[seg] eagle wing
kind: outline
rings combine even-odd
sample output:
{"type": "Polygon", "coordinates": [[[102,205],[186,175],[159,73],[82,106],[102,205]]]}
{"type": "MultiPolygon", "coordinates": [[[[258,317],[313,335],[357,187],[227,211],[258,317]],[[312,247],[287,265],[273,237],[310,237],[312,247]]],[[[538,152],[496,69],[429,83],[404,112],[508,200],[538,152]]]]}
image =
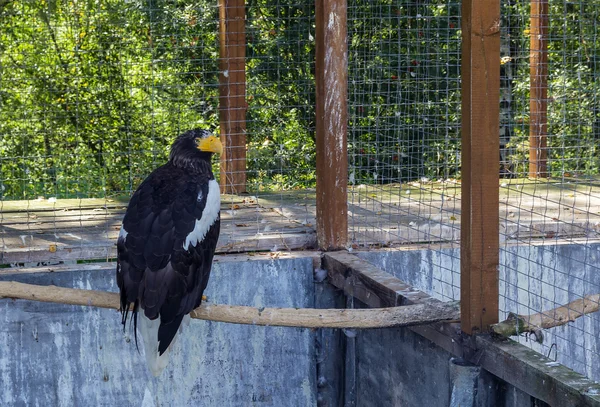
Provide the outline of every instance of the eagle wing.
{"type": "Polygon", "coordinates": [[[137,311],[141,308],[144,317],[152,321],[160,320],[157,336],[159,356],[166,351],[176,334],[184,316],[200,305],[203,292],[207,285],[220,228],[220,204],[218,183],[214,179],[193,177],[181,170],[168,164],[157,169],[141,184],[132,197],[125,215],[118,241],[117,280],[121,293],[121,307],[123,314],[123,324],[126,323],[130,304],[134,304],[133,311],[134,326],[137,326],[137,311]]]}

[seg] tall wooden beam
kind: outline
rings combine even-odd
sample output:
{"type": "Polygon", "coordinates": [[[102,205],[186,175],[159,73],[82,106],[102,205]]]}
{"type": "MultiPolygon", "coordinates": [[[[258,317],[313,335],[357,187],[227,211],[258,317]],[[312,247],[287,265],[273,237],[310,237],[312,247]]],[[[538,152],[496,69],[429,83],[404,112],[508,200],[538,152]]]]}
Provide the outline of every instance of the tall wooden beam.
{"type": "Polygon", "coordinates": [[[220,130],[224,151],[221,157],[221,173],[220,184],[222,193],[237,194],[246,192],[246,102],[245,49],[246,45],[245,28],[245,0],[219,0],[220,24],[219,94],[220,130]]]}
{"type": "Polygon", "coordinates": [[[530,27],[530,123],[529,178],[547,177],[547,116],[548,60],[547,44],[548,34],[548,0],[531,0],[530,17],[531,22],[530,27]]]}
{"type": "Polygon", "coordinates": [[[499,139],[500,35],[500,0],[463,0],[462,7],[462,151],[461,256],[461,328],[468,334],[486,331],[491,324],[498,322],[499,267],[499,139]]]}
{"type": "Polygon", "coordinates": [[[348,232],[347,205],[347,186],[348,170],[347,147],[347,66],[347,0],[316,0],[316,152],[317,166],[316,170],[317,188],[317,235],[319,247],[324,250],[332,250],[344,248],[347,244],[348,232]]]}

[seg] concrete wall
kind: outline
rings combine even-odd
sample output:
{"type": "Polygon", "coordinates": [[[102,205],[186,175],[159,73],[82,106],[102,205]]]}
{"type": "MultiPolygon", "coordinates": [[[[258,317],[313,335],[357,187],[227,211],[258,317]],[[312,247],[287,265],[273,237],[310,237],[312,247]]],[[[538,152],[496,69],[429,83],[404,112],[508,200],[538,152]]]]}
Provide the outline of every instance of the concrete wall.
{"type": "MultiPolygon", "coordinates": [[[[292,406],[449,406],[451,401],[452,384],[449,370],[451,355],[408,329],[387,329],[363,331],[318,330],[245,326],[199,321],[192,321],[178,341],[169,366],[157,380],[149,375],[142,355],[136,352],[130,329],[123,333],[118,312],[93,308],[3,300],[0,304],[0,406],[54,405],[59,406],[292,406]]],[[[312,258],[303,258],[240,262],[220,261],[216,263],[207,292],[210,301],[216,303],[261,306],[335,308],[347,306],[346,299],[328,284],[313,282],[312,258]]],[[[502,252],[502,292],[519,300],[500,304],[506,309],[549,305],[546,301],[563,301],[579,289],[595,291],[578,281],[598,281],[592,270],[578,268],[582,258],[589,264],[597,260],[597,246],[585,250],[580,246],[545,246],[541,248],[509,248],[502,252]]],[[[419,288],[441,299],[458,298],[460,291],[458,249],[357,253],[362,257],[419,288]]],[[[3,275],[0,279],[90,289],[116,291],[113,270],[3,275]]],[[[532,406],[531,397],[483,371],[478,381],[477,406],[532,406]]],[[[558,328],[546,336],[559,344],[559,361],[567,365],[583,360],[582,366],[598,376],[597,368],[590,362],[597,342],[586,336],[582,347],[571,346],[576,337],[568,328],[558,328]]],[[[583,319],[585,335],[600,332],[596,316],[583,319]]]]}
{"type": "MultiPolygon", "coordinates": [[[[563,244],[532,246],[507,246],[500,251],[500,318],[505,319],[509,312],[527,315],[558,307],[586,295],[600,293],[600,244],[563,244]]],[[[359,256],[388,272],[441,300],[460,300],[460,248],[437,248],[433,245],[431,250],[404,250],[369,252],[356,252],[359,256]]],[[[600,381],[600,364],[596,363],[600,355],[600,313],[594,313],[578,319],[573,323],[544,331],[544,341],[542,345],[523,337],[513,338],[539,352],[556,358],[558,362],[596,381],[600,381]],[[552,344],[557,345],[551,350],[552,344]]]]}
{"type": "MultiPolygon", "coordinates": [[[[450,361],[453,356],[407,328],[360,331],[355,338],[348,340],[356,342],[354,347],[346,347],[355,351],[352,357],[355,361],[352,372],[345,372],[348,377],[353,377],[356,389],[351,398],[346,398],[347,406],[375,407],[390,406],[411,406],[436,407],[459,406],[451,402],[452,382],[450,371],[450,361]]],[[[475,393],[472,405],[463,407],[527,407],[545,405],[523,392],[482,370],[473,389],[475,393]]]]}
{"type": "MultiPolygon", "coordinates": [[[[316,382],[317,375],[315,333],[307,329],[299,329],[234,325],[193,320],[180,337],[172,355],[170,364],[160,377],[155,379],[148,373],[143,355],[136,351],[130,328],[124,334],[117,311],[23,301],[1,300],[0,305],[0,406],[300,406],[315,406],[317,397],[316,382]]],[[[229,262],[216,263],[206,295],[212,303],[284,307],[313,307],[315,303],[312,260],[306,258],[271,261],[229,262]]],[[[16,280],[28,283],[113,291],[117,290],[112,271],[43,273],[1,276],[3,280],[16,280]]]]}

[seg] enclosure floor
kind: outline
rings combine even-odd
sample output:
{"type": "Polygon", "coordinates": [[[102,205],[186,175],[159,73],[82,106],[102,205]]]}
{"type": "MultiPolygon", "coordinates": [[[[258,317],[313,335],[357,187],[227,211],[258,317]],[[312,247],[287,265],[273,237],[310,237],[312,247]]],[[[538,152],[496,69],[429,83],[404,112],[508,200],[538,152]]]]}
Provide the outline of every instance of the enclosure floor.
{"type": "MultiPolygon", "coordinates": [[[[40,199],[27,201],[1,201],[0,233],[2,252],[0,263],[55,261],[73,259],[114,258],[116,254],[116,242],[127,201],[105,199],[40,199]]],[[[441,242],[457,242],[460,237],[460,181],[375,185],[357,185],[349,188],[349,218],[351,245],[387,245],[441,242]]],[[[505,180],[500,187],[500,229],[501,239],[510,241],[597,238],[600,233],[600,184],[590,182],[584,183],[533,182],[526,180],[505,180]]],[[[316,247],[315,218],[315,190],[297,190],[280,193],[269,193],[258,196],[243,196],[223,195],[222,200],[222,229],[217,251],[221,253],[310,249],[316,247]]]]}
{"type": "MultiPolygon", "coordinates": [[[[88,259],[108,259],[116,257],[116,242],[127,204],[127,200],[99,199],[40,199],[27,201],[0,201],[0,246],[2,250],[0,264],[88,259]]],[[[303,203],[307,192],[296,191],[290,194],[271,194],[259,197],[222,195],[221,220],[221,232],[217,250],[221,253],[307,249],[315,246],[314,225],[314,192],[305,200],[310,203],[303,203]]]]}
{"type": "MultiPolygon", "coordinates": [[[[443,242],[458,242],[460,238],[461,209],[461,192],[460,181],[448,180],[440,182],[416,182],[375,186],[371,185],[360,185],[350,189],[349,197],[350,231],[352,241],[357,244],[405,244],[443,242]]],[[[501,241],[516,242],[547,243],[549,239],[573,240],[594,239],[600,237],[600,181],[575,179],[571,182],[561,182],[550,180],[509,179],[499,181],[499,231],[501,241]]]]}

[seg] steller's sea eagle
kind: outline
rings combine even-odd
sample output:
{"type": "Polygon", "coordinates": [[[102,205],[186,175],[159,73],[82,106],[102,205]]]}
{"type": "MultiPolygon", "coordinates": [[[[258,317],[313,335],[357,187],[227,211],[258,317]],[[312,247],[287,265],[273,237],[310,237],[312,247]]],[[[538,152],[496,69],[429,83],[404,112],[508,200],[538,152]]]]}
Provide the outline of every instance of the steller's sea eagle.
{"type": "Polygon", "coordinates": [[[118,254],[116,276],[119,289],[122,323],[125,327],[131,307],[136,345],[138,327],[142,336],[149,370],[157,377],[168,363],[168,353],[184,317],[201,304],[203,294],[208,282],[213,258],[220,230],[220,190],[211,168],[212,153],[222,153],[222,145],[219,139],[204,130],[197,129],[183,133],[173,142],[168,163],[155,170],[144,180],[132,196],[127,208],[117,242],[118,254]]]}

